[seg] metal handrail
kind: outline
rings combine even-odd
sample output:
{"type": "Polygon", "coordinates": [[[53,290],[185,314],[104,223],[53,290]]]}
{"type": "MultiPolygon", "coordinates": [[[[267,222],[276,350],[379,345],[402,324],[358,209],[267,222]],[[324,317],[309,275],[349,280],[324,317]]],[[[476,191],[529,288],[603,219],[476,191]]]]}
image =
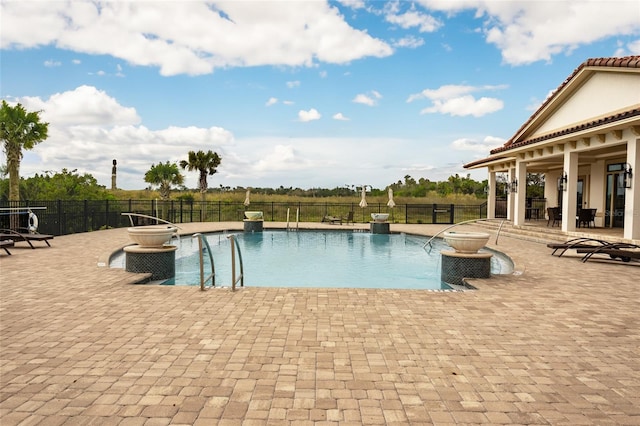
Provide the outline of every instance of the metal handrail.
{"type": "Polygon", "coordinates": [[[175,227],[179,229],[181,229],[181,228],[173,223],[160,218],[148,215],[140,214],[136,213],[124,212],[125,213],[121,213],[121,215],[126,216],[128,216],[130,220],[131,226],[136,226],[134,225],[132,216],[145,218],[154,220],[157,222],[155,223],[161,222],[175,227]]]}
{"type": "MultiPolygon", "coordinates": [[[[296,211],[296,226],[295,230],[297,231],[299,228],[299,215],[300,211],[299,207],[296,211]]],[[[290,210],[288,207],[287,211],[286,220],[286,230],[289,231],[289,224],[290,210]]]]}
{"type": "MultiPolygon", "coordinates": [[[[449,226],[439,231],[435,234],[423,245],[423,250],[428,244],[431,248],[431,243],[437,236],[446,231],[456,226],[471,223],[483,221],[487,221],[496,220],[496,219],[481,218],[479,219],[475,219],[459,222],[455,224],[449,226]]],[[[495,244],[498,245],[498,239],[504,223],[507,219],[502,219],[496,236],[495,244]]]]}
{"type": "Polygon", "coordinates": [[[198,238],[199,248],[200,276],[200,287],[201,291],[207,290],[206,283],[207,281],[211,280],[211,286],[208,288],[215,287],[215,269],[214,262],[210,247],[206,238],[205,239],[201,233],[194,233],[192,238],[198,238]],[[203,248],[203,243],[209,256],[211,267],[211,274],[206,277],[204,275],[203,248]]]}
{"type": "Polygon", "coordinates": [[[236,241],[235,235],[230,235],[227,237],[230,241],[231,245],[231,255],[232,277],[232,291],[235,291],[237,282],[240,281],[240,286],[243,287],[244,283],[243,264],[241,251],[239,246],[236,241]],[[240,274],[236,278],[236,258],[235,254],[237,250],[238,259],[239,259],[240,274]]]}

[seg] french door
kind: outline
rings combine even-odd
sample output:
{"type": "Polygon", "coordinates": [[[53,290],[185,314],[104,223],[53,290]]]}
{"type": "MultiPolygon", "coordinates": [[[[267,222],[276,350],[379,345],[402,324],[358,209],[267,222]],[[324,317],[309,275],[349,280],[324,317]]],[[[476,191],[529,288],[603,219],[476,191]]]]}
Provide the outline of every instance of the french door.
{"type": "Polygon", "coordinates": [[[623,172],[613,172],[607,174],[606,189],[605,212],[605,227],[624,227],[625,194],[625,190],[623,182],[623,172]]]}

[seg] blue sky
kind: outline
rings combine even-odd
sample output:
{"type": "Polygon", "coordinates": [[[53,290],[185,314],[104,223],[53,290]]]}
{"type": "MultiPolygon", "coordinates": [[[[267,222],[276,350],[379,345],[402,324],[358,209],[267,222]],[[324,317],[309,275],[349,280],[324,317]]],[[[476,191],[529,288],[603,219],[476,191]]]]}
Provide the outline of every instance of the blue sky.
{"type": "MultiPolygon", "coordinates": [[[[145,189],[144,174],[154,163],[186,159],[189,150],[213,150],[223,158],[217,174],[209,178],[209,186],[332,188],[345,185],[371,185],[380,189],[407,176],[441,181],[454,173],[467,174],[461,165],[488,155],[490,149],[504,144],[555,88],[589,57],[640,55],[640,7],[637,1],[525,1],[435,0],[403,1],[321,0],[200,2],[196,1],[62,1],[0,0],[0,98],[42,112],[41,117],[50,124],[49,138],[24,155],[20,171],[23,177],[64,168],[94,175],[102,185],[110,187],[112,158],[118,161],[118,188],[145,189]]],[[[196,188],[197,173],[184,171],[187,187],[196,188]]],[[[487,177],[481,170],[471,173],[478,181],[487,177]]]]}

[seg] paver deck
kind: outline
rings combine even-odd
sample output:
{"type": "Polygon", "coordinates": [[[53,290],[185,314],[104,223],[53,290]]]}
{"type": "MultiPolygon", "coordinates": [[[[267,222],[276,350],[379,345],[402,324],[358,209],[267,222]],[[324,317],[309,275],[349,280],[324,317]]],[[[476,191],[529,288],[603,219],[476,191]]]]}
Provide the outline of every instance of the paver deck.
{"type": "MultiPolygon", "coordinates": [[[[175,424],[202,425],[551,424],[640,425],[640,327],[639,314],[640,269],[630,264],[579,261],[577,257],[553,257],[543,244],[501,237],[496,248],[514,257],[519,273],[475,282],[478,291],[444,292],[398,290],[247,288],[234,292],[224,289],[201,292],[197,288],[131,284],[134,274],[98,266],[110,252],[128,243],[125,229],[116,229],[54,238],[51,247],[13,247],[11,256],[0,256],[0,421],[1,425],[152,425],[175,424]]],[[[443,227],[427,225],[392,225],[391,229],[430,235],[443,227]]],[[[243,224],[184,224],[183,232],[209,231],[243,224]]]]}

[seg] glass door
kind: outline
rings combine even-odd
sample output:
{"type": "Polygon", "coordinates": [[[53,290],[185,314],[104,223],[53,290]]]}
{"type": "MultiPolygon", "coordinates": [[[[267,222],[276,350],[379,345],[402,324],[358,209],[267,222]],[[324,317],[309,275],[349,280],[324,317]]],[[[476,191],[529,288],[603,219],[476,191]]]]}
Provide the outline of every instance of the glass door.
{"type": "Polygon", "coordinates": [[[605,227],[624,227],[625,188],[623,182],[623,173],[615,173],[607,173],[605,209],[605,227]]]}

